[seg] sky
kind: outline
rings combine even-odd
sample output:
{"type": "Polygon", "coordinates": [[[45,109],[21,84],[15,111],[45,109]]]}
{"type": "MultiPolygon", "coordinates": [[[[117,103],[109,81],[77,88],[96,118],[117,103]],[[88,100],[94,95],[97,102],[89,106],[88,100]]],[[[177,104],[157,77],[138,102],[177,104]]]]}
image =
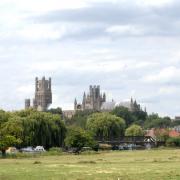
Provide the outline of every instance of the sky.
{"type": "Polygon", "coordinates": [[[169,116],[173,117],[180,114],[180,7],[180,1],[176,0],[65,0],[1,0],[0,5],[0,108],[6,110],[18,110],[24,108],[24,98],[33,98],[34,94],[34,82],[36,76],[40,78],[44,76],[47,78],[52,77],[53,102],[52,107],[62,107],[62,109],[73,109],[73,104],[75,96],[80,103],[84,91],[88,91],[90,85],[100,85],[102,92],[106,92],[109,102],[113,99],[117,102],[128,100],[132,97],[138,101],[142,106],[147,108],[148,113],[156,112],[163,116],[169,116]]]}

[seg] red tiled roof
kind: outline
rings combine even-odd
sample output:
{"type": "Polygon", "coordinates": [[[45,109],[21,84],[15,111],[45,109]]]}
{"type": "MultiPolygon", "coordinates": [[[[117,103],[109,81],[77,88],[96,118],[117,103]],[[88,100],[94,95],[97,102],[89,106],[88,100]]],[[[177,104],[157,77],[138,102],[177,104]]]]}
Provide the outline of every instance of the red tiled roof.
{"type": "Polygon", "coordinates": [[[155,137],[154,129],[149,129],[151,130],[147,130],[145,136],[148,136],[155,137]]]}
{"type": "Polygon", "coordinates": [[[169,136],[172,137],[176,137],[180,136],[180,133],[174,130],[170,130],[172,131],[169,131],[169,136]]]}
{"type": "MultiPolygon", "coordinates": [[[[176,137],[180,136],[180,132],[178,132],[174,130],[169,130],[169,136],[172,137],[176,137]]],[[[155,134],[155,129],[151,129],[146,132],[145,136],[149,136],[153,137],[157,136],[155,134]]],[[[161,132],[165,131],[165,129],[159,129],[161,132]]]]}

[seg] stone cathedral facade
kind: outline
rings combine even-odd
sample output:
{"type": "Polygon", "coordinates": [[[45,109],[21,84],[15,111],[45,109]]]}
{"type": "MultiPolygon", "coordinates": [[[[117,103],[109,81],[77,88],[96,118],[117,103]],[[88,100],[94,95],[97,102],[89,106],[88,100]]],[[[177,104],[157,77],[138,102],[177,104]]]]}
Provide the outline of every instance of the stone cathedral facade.
{"type": "MultiPolygon", "coordinates": [[[[89,92],[87,93],[84,92],[83,98],[81,103],[77,102],[76,98],[74,101],[74,110],[64,110],[63,113],[64,117],[66,117],[71,118],[79,109],[80,111],[89,110],[103,112],[109,112],[113,110],[115,108],[120,106],[128,108],[129,111],[139,111],[142,109],[140,105],[135,101],[131,98],[131,100],[118,103],[113,100],[111,101],[107,101],[106,98],[106,94],[101,92],[100,87],[99,85],[93,85],[95,86],[90,85],[89,88],[89,92]]],[[[25,109],[33,108],[39,111],[47,111],[49,106],[52,104],[52,96],[51,83],[51,79],[50,77],[47,81],[44,76],[40,81],[36,76],[35,81],[35,95],[32,101],[32,106],[31,104],[31,100],[29,99],[25,99],[25,109]]]]}
{"type": "Polygon", "coordinates": [[[98,85],[99,86],[94,86],[90,85],[89,88],[89,93],[87,94],[84,92],[82,103],[78,103],[76,99],[75,98],[74,104],[74,108],[75,112],[77,110],[89,110],[100,111],[101,109],[101,107],[104,102],[106,102],[106,95],[104,92],[103,95],[100,91],[100,86],[98,85]]]}
{"type": "Polygon", "coordinates": [[[27,108],[33,107],[33,108],[38,110],[39,111],[46,111],[48,108],[51,103],[52,105],[52,99],[51,82],[51,78],[48,79],[50,80],[46,80],[44,76],[40,81],[36,76],[35,83],[35,96],[33,100],[33,104],[31,107],[31,102],[30,99],[26,99],[25,102],[25,109],[29,109],[27,108]]]}

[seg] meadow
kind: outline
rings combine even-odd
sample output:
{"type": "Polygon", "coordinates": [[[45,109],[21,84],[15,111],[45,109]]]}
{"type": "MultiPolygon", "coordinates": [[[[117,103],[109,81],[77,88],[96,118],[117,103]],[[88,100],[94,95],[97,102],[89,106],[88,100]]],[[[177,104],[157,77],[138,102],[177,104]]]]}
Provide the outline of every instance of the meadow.
{"type": "Polygon", "coordinates": [[[127,151],[115,151],[92,153],[87,152],[79,155],[67,154],[58,155],[43,156],[20,158],[12,158],[0,159],[0,180],[180,180],[180,150],[176,149],[158,149],[156,150],[149,150],[127,151]]]}

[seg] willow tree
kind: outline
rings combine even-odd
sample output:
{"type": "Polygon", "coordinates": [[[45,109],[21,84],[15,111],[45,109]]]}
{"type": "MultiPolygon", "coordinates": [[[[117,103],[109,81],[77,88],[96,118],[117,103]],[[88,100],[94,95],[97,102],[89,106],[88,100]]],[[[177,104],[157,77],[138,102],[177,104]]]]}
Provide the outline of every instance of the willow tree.
{"type": "Polygon", "coordinates": [[[24,118],[23,123],[23,145],[26,146],[28,145],[33,146],[41,145],[47,148],[54,146],[61,146],[63,145],[66,131],[66,128],[64,122],[62,121],[60,116],[56,114],[47,113],[43,112],[32,111],[28,116],[24,118]]]}
{"type": "Polygon", "coordinates": [[[90,116],[89,117],[87,121],[87,129],[94,133],[95,137],[98,139],[104,139],[102,140],[116,138],[124,135],[125,125],[125,121],[121,118],[106,112],[102,112],[104,113],[95,113],[90,116]]]}
{"type": "MultiPolygon", "coordinates": [[[[10,112],[0,111],[0,138],[1,148],[7,146],[3,144],[7,144],[19,144],[19,139],[23,141],[22,142],[19,146],[19,147],[30,146],[34,146],[41,145],[47,148],[54,146],[63,146],[66,131],[66,127],[59,114],[55,114],[44,112],[39,112],[32,109],[28,109],[28,110],[19,111],[15,112],[10,112]],[[17,139],[17,143],[15,143],[16,141],[17,139]]],[[[7,148],[2,148],[5,149],[7,148]]]]}
{"type": "Polygon", "coordinates": [[[126,129],[125,134],[127,136],[143,136],[144,134],[144,132],[142,128],[140,127],[142,126],[137,125],[133,124],[135,125],[132,125],[128,128],[126,129]]]}

